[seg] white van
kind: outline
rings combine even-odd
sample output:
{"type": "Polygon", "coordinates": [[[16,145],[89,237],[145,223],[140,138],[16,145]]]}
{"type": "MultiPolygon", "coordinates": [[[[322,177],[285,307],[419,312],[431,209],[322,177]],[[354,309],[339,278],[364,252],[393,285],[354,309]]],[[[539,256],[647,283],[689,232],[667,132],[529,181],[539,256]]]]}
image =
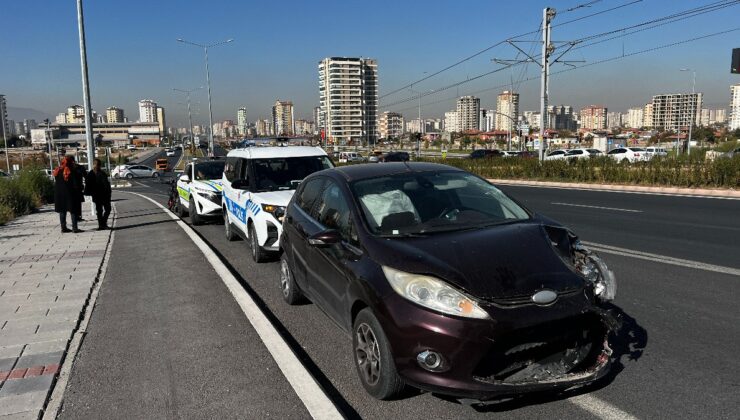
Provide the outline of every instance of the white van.
{"type": "Polygon", "coordinates": [[[668,155],[667,151],[665,148],[657,147],[647,147],[645,152],[647,157],[647,160],[650,160],[655,157],[664,157],[668,155]]]}
{"type": "Polygon", "coordinates": [[[271,255],[279,251],[279,239],[282,232],[282,219],[287,205],[300,182],[311,173],[334,167],[324,150],[318,147],[296,146],[284,146],[280,147],[253,147],[233,150],[228,153],[223,174],[223,199],[222,204],[224,219],[225,233],[227,240],[234,240],[239,236],[249,242],[253,259],[257,262],[266,261],[271,255]]]}

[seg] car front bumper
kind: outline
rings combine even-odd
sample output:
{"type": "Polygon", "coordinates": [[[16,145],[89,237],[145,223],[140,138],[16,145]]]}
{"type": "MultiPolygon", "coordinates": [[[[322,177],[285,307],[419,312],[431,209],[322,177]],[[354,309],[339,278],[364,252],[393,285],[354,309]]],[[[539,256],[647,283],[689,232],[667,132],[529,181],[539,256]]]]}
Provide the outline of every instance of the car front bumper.
{"type": "Polygon", "coordinates": [[[560,390],[582,386],[594,382],[609,372],[612,352],[607,341],[614,322],[610,314],[597,308],[592,311],[582,311],[583,294],[557,300],[555,304],[545,307],[532,304],[514,308],[487,308],[492,320],[467,319],[443,315],[420,307],[398,296],[387,297],[388,303],[382,311],[384,331],[389,338],[398,372],[407,383],[421,389],[455,397],[482,401],[532,392],[560,390]],[[431,371],[422,367],[416,356],[425,351],[432,351],[442,356],[443,362],[439,371],[431,371]]]}

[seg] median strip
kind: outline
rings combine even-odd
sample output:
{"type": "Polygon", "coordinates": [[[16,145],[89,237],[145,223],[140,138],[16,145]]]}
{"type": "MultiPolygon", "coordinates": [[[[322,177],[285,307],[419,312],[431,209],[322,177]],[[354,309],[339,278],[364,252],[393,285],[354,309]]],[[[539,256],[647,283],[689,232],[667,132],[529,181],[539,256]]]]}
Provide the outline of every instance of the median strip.
{"type": "Polygon", "coordinates": [[[642,211],[640,210],[627,209],[607,207],[600,206],[586,205],[569,203],[555,202],[550,203],[556,205],[587,208],[606,210],[637,213],[642,213],[642,211]]]}

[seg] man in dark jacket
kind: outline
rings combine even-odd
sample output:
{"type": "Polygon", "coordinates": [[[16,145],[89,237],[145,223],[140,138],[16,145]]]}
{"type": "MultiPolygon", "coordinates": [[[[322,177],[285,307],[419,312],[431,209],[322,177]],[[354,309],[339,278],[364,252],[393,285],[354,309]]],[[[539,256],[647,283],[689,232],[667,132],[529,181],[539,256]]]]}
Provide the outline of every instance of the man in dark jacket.
{"type": "Polygon", "coordinates": [[[102,162],[98,159],[94,159],[93,164],[93,168],[86,176],[85,182],[86,184],[85,194],[91,196],[96,206],[96,211],[98,223],[98,230],[104,230],[109,229],[107,223],[111,210],[111,187],[107,173],[101,168],[102,162]]]}
{"type": "Polygon", "coordinates": [[[76,165],[73,156],[66,156],[58,167],[52,172],[55,179],[55,211],[59,213],[61,229],[62,233],[72,232],[76,233],[83,232],[77,227],[78,215],[81,214],[81,203],[79,197],[82,196],[82,185],[78,182],[78,178],[74,174],[76,165]],[[66,223],[66,215],[69,211],[72,225],[72,230],[68,229],[66,223]]]}

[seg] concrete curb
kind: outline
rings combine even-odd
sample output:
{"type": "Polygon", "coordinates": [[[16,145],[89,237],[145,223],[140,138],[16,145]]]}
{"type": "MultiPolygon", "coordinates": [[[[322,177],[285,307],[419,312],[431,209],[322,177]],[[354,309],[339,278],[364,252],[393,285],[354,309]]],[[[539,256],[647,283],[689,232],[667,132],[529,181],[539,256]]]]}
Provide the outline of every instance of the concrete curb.
{"type": "Polygon", "coordinates": [[[689,196],[723,198],[740,199],[740,191],[732,189],[711,189],[647,186],[625,185],[603,184],[577,183],[523,180],[501,179],[488,179],[491,183],[502,185],[507,185],[537,187],[552,188],[589,190],[600,191],[637,193],[663,195],[674,195],[689,196]]]}

